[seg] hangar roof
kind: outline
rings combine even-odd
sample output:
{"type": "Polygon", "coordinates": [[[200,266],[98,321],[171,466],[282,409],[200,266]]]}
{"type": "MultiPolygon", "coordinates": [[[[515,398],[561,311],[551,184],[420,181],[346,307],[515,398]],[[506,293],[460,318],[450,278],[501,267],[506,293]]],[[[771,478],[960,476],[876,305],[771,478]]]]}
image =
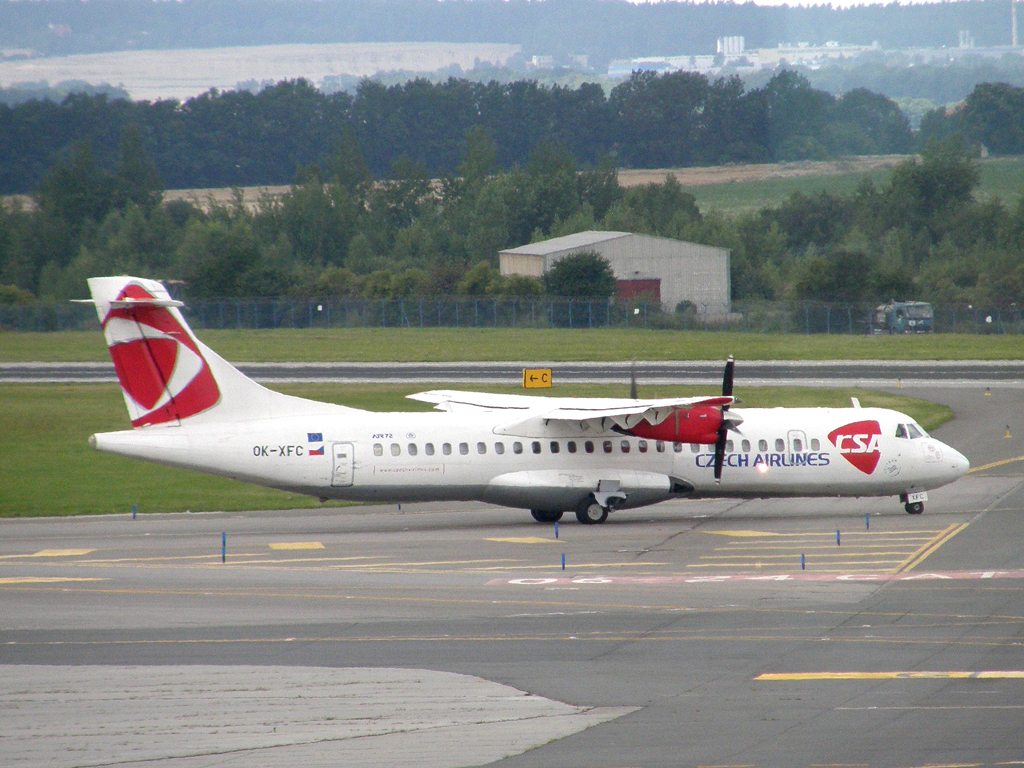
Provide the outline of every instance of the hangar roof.
{"type": "Polygon", "coordinates": [[[582,248],[604,242],[630,236],[632,233],[616,231],[597,231],[591,230],[555,238],[510,249],[502,250],[504,254],[540,255],[544,256],[568,250],[582,248]]]}

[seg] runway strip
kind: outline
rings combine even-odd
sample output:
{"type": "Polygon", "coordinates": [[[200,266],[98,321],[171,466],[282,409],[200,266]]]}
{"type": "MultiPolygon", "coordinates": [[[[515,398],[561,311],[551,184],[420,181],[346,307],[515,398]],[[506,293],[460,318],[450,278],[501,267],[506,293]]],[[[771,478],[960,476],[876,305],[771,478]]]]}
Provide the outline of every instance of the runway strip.
{"type": "MultiPolygon", "coordinates": [[[[641,384],[721,386],[723,361],[569,362],[529,361],[507,362],[390,363],[333,362],[329,363],[235,363],[244,374],[264,384],[305,383],[330,383],[489,384],[520,385],[523,368],[551,368],[555,384],[568,383],[583,384],[628,382],[633,370],[641,384]]],[[[838,360],[834,361],[739,361],[736,365],[736,380],[746,386],[776,386],[791,385],[861,387],[1024,388],[1024,361],[912,361],[838,360]]],[[[112,363],[0,363],[0,383],[92,383],[117,382],[112,363]]]]}

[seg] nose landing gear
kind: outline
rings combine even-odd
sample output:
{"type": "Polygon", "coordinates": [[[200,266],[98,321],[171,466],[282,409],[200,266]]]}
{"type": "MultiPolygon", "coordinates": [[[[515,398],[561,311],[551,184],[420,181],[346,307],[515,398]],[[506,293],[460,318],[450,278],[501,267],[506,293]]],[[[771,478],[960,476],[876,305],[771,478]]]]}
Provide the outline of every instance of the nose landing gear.
{"type": "Polygon", "coordinates": [[[928,500],[927,492],[916,492],[914,493],[906,493],[900,495],[900,501],[904,503],[906,513],[915,515],[923,513],[924,509],[924,502],[928,500]]]}

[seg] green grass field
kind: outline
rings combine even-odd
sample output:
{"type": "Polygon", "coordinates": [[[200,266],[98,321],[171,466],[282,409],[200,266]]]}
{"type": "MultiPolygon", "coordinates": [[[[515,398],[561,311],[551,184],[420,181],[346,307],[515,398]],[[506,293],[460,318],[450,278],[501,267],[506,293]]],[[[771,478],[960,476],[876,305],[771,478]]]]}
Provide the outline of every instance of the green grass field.
{"type": "MultiPolygon", "coordinates": [[[[573,330],[561,329],[427,329],[362,328],[352,329],[213,330],[197,332],[200,338],[230,362],[276,362],[387,361],[410,362],[481,361],[539,361],[543,362],[724,359],[729,353],[742,360],[853,359],[907,360],[1016,359],[1024,358],[1024,348],[1018,336],[943,334],[920,336],[878,336],[778,335],[716,332],[616,329],[573,330]]],[[[101,332],[29,333],[0,332],[0,362],[106,362],[110,360],[101,332]]]]}
{"type": "MultiPolygon", "coordinates": [[[[794,178],[782,178],[687,187],[687,191],[694,195],[700,209],[705,212],[714,209],[730,214],[754,211],[766,207],[776,207],[795,191],[810,195],[822,191],[840,195],[851,195],[864,179],[870,179],[877,188],[887,183],[891,175],[891,170],[873,170],[794,178]]],[[[979,199],[985,200],[998,197],[1011,207],[1017,204],[1024,194],[1024,157],[988,158],[980,162],[980,186],[976,194],[979,199]]]]}
{"type": "MultiPolygon", "coordinates": [[[[0,485],[0,516],[48,516],[107,513],[130,513],[134,504],[140,512],[220,511],[319,507],[315,499],[98,453],[88,447],[89,434],[130,428],[119,388],[114,384],[97,385],[0,385],[0,465],[3,469],[3,481],[0,485]]],[[[846,406],[852,394],[865,406],[891,407],[909,414],[929,430],[951,418],[950,409],[919,400],[861,391],[737,387],[736,393],[745,407],[772,406],[846,406]]],[[[405,399],[405,395],[430,386],[326,385],[278,386],[285,393],[372,410],[429,410],[429,405],[405,399]]],[[[555,395],[624,395],[623,387],[594,386],[566,387],[554,388],[555,395]]],[[[706,389],[647,387],[644,395],[697,394],[706,389]]],[[[487,391],[520,391],[490,387],[487,391]]]]}

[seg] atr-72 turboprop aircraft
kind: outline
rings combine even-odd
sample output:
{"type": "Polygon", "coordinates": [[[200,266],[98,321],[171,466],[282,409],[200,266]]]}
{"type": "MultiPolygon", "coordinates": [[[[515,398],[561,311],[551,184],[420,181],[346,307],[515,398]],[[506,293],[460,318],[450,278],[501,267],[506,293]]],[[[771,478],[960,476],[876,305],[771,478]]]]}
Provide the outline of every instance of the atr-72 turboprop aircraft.
{"type": "Polygon", "coordinates": [[[535,520],[552,523],[571,510],[583,524],[604,523],[610,511],[639,507],[678,497],[898,496],[910,514],[922,513],[927,491],[963,477],[970,464],[958,451],[928,436],[909,416],[891,410],[872,408],[806,408],[732,409],[732,359],[726,365],[722,395],[663,399],[558,398],[432,390],[409,397],[434,404],[438,412],[377,413],[283,395],[251,381],[196,338],[161,282],[131,277],[103,277],[88,280],[134,429],[93,435],[89,441],[98,450],[327,499],[372,501],[477,500],[531,510],[535,520]]]}

